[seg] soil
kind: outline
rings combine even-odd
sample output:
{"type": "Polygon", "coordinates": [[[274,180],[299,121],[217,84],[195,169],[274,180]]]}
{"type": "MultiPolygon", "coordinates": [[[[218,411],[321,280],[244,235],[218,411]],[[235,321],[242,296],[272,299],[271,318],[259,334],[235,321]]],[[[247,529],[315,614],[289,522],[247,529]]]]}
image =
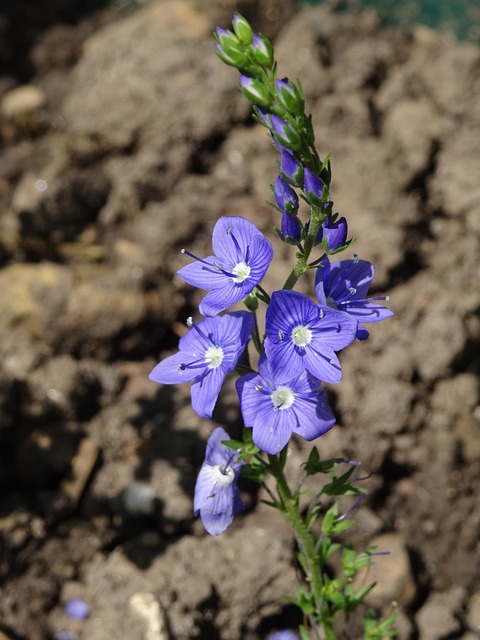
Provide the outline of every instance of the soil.
{"type": "MultiPolygon", "coordinates": [[[[322,8],[299,8],[290,2],[153,0],[133,6],[100,6],[99,2],[8,3],[0,9],[0,425],[0,638],[38,640],[60,637],[146,639],[263,640],[272,630],[294,626],[300,621],[281,596],[295,593],[294,542],[283,520],[260,502],[264,495],[248,482],[240,487],[247,508],[222,537],[209,537],[192,514],[192,491],[209,433],[220,423],[234,436],[241,426],[233,382],[228,381],[212,420],[200,420],[189,407],[189,388],[159,387],[146,377],[158,360],[174,351],[188,316],[194,315],[201,296],[174,276],[184,262],[181,247],[208,256],[212,226],[220,215],[245,215],[273,239],[276,257],[263,285],[268,291],[280,287],[294,255],[271,234],[278,215],[267,203],[277,169],[275,154],[263,129],[251,122],[249,106],[236,89],[236,73],[215,57],[210,35],[216,24],[228,25],[234,7],[275,42],[280,74],[302,81],[321,154],[332,151],[334,208],[348,219],[355,252],[376,265],[373,295],[388,293],[394,317],[372,327],[370,339],[342,352],[343,379],[328,394],[339,423],[318,442],[322,456],[360,459],[370,496],[356,511],[358,524],[348,538],[360,548],[375,544],[391,556],[379,556],[373,571],[379,582],[370,604],[386,614],[397,601],[399,637],[406,640],[474,639],[480,637],[480,504],[477,497],[480,474],[480,265],[480,146],[480,50],[472,44],[460,44],[420,27],[409,33],[383,27],[373,12],[339,15],[322,8]],[[87,620],[70,620],[62,607],[71,598],[82,598],[91,610],[87,620]]],[[[294,479],[310,446],[294,438],[287,468],[294,479]]]]}

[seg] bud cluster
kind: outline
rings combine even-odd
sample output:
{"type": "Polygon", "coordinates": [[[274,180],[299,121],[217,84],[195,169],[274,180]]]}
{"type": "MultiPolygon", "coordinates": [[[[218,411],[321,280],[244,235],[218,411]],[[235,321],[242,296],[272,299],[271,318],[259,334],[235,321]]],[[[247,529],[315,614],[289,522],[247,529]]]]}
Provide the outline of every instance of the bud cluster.
{"type": "Polygon", "coordinates": [[[331,173],[329,157],[322,163],[315,146],[315,138],[310,116],[306,116],[304,95],[300,82],[295,83],[287,78],[277,78],[272,44],[263,34],[254,33],[246,18],[234,12],[231,31],[218,26],[214,35],[217,55],[226,63],[237,68],[240,73],[239,88],[252,104],[255,119],[268,130],[273,143],[280,153],[280,175],[271,187],[275,200],[274,206],[282,215],[280,229],[276,229],[279,236],[285,243],[297,245],[301,252],[308,251],[317,244],[321,244],[326,256],[337,253],[349,247],[353,240],[347,241],[348,228],[345,218],[332,213],[333,204],[329,196],[331,173]],[[303,222],[299,216],[299,196],[310,206],[310,219],[303,222]]]}

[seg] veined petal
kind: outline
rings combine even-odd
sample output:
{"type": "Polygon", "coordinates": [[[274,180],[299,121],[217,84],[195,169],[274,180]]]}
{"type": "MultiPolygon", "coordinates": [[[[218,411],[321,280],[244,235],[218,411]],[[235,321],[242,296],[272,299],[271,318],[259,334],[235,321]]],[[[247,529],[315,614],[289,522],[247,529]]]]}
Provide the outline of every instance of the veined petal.
{"type": "Polygon", "coordinates": [[[269,412],[268,421],[262,420],[260,415],[256,425],[254,425],[252,435],[254,443],[263,451],[269,454],[273,455],[280,452],[287,444],[292,434],[292,415],[289,410],[279,411],[273,412],[269,412]]]}
{"type": "Polygon", "coordinates": [[[249,251],[249,259],[250,273],[248,279],[252,286],[251,291],[262,280],[273,258],[273,248],[270,242],[266,238],[260,235],[253,238],[250,244],[249,251]]]}
{"type": "Polygon", "coordinates": [[[198,288],[208,290],[224,286],[226,277],[215,265],[220,261],[214,256],[209,256],[201,261],[196,261],[186,265],[177,271],[177,275],[189,284],[198,288]]]}
{"type": "Polygon", "coordinates": [[[268,307],[266,314],[266,327],[267,335],[271,340],[276,341],[279,332],[289,336],[293,328],[299,325],[305,325],[318,318],[318,307],[307,296],[295,291],[281,290],[273,292],[270,305],[268,307]]]}
{"type": "Polygon", "coordinates": [[[334,263],[331,263],[331,268],[328,286],[328,296],[335,300],[339,300],[349,295],[354,298],[364,298],[366,295],[371,284],[374,274],[374,267],[370,262],[356,258],[353,260],[346,260],[334,263]],[[353,295],[349,292],[352,288],[356,290],[353,295]]]}
{"type": "Polygon", "coordinates": [[[329,407],[324,395],[320,392],[318,398],[306,400],[303,398],[299,398],[295,406],[298,419],[298,426],[292,430],[306,440],[311,441],[322,435],[332,428],[335,422],[335,418],[329,407]]]}
{"type": "Polygon", "coordinates": [[[314,344],[310,349],[306,350],[304,358],[305,368],[316,377],[328,383],[338,383],[341,378],[341,368],[338,358],[332,349],[325,345],[321,345],[321,350],[316,348],[314,344]]]}
{"type": "Polygon", "coordinates": [[[314,341],[323,344],[327,345],[336,351],[342,349],[350,344],[354,341],[357,329],[357,320],[348,313],[332,309],[328,307],[316,307],[319,311],[318,320],[312,328],[314,341]]]}
{"type": "Polygon", "coordinates": [[[299,354],[299,350],[294,344],[290,337],[285,338],[284,341],[271,339],[267,336],[264,343],[266,355],[270,362],[275,379],[283,379],[288,380],[301,374],[305,367],[303,361],[303,356],[299,354]]]}
{"type": "Polygon", "coordinates": [[[219,218],[213,230],[212,239],[212,244],[215,256],[217,256],[221,262],[228,264],[233,264],[244,261],[247,254],[247,250],[249,245],[255,236],[262,235],[255,225],[245,218],[238,216],[224,216],[219,218]]]}
{"type": "Polygon", "coordinates": [[[211,317],[219,314],[244,298],[250,292],[244,292],[244,286],[234,284],[233,278],[223,277],[222,287],[213,289],[206,294],[199,305],[199,310],[202,315],[211,317]]]}
{"type": "Polygon", "coordinates": [[[203,376],[192,384],[191,393],[192,407],[197,414],[202,418],[211,418],[222,384],[225,378],[226,372],[225,367],[221,366],[213,369],[206,369],[203,376]]]}
{"type": "Polygon", "coordinates": [[[238,511],[238,500],[235,495],[235,488],[232,484],[230,487],[220,487],[214,486],[212,489],[208,499],[204,502],[198,511],[201,517],[204,526],[208,533],[215,536],[221,534],[229,527],[233,520],[235,513],[235,507],[238,511]]]}
{"type": "Polygon", "coordinates": [[[365,323],[378,322],[394,315],[393,311],[381,305],[371,302],[368,299],[363,301],[359,300],[358,301],[354,300],[343,305],[342,308],[360,322],[365,323]]]}
{"type": "Polygon", "coordinates": [[[149,379],[155,382],[163,384],[177,384],[191,381],[202,374],[205,366],[200,366],[197,368],[189,368],[181,369],[181,365],[191,363],[195,358],[183,351],[179,352],[163,360],[158,364],[154,368],[149,375],[149,379]]]}

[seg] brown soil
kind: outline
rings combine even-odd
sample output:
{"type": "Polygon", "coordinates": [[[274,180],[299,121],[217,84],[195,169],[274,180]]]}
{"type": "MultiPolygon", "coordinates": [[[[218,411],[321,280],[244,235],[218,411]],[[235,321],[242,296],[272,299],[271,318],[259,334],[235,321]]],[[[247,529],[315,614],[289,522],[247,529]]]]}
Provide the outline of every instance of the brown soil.
{"type": "MultiPolygon", "coordinates": [[[[220,214],[246,215],[270,236],[277,214],[266,203],[277,168],[275,155],[263,129],[251,123],[248,105],[236,90],[236,73],[216,60],[210,34],[217,23],[228,25],[232,1],[153,0],[138,10],[99,8],[99,3],[12,3],[0,9],[0,346],[0,638],[46,640],[67,629],[82,638],[263,640],[271,630],[298,623],[295,613],[281,598],[295,589],[294,545],[288,528],[259,501],[264,496],[248,483],[241,486],[247,509],[223,537],[209,538],[192,515],[192,491],[209,432],[220,423],[234,435],[241,425],[232,381],[227,384],[212,421],[201,420],[190,410],[188,388],[160,388],[146,378],[155,362],[174,350],[186,318],[195,314],[200,295],[174,277],[184,260],[178,250],[185,245],[199,255],[208,253],[212,226],[220,214]],[[92,611],[86,622],[71,621],[62,610],[65,601],[83,597],[92,611]],[[152,635],[141,605],[165,622],[165,630],[152,635]],[[148,513],[131,507],[132,492],[147,491],[148,513]]],[[[384,29],[373,14],[336,15],[319,8],[301,11],[288,2],[243,0],[235,6],[275,42],[281,74],[302,80],[321,153],[333,150],[333,199],[358,240],[354,251],[376,265],[375,292],[388,292],[395,317],[373,328],[368,342],[354,345],[342,354],[343,381],[329,393],[339,423],[319,443],[321,455],[361,459],[370,493],[351,538],[360,548],[376,542],[391,552],[390,560],[377,559],[379,582],[372,604],[387,613],[392,599],[398,600],[400,638],[411,640],[475,639],[480,625],[480,504],[477,498],[480,477],[479,320],[480,189],[479,185],[480,49],[449,41],[421,27],[411,33],[384,29]]],[[[263,284],[268,291],[280,285],[292,259],[292,253],[276,242],[276,263],[263,284]]],[[[295,439],[288,465],[293,478],[310,448],[295,439]]]]}

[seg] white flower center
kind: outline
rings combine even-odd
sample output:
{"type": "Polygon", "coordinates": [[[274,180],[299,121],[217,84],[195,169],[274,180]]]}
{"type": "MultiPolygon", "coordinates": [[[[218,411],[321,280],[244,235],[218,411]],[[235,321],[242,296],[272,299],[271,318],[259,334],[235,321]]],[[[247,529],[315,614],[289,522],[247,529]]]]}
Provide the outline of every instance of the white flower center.
{"type": "Polygon", "coordinates": [[[274,406],[274,410],[282,410],[290,408],[293,404],[295,400],[295,396],[293,392],[289,387],[284,385],[280,385],[271,395],[271,399],[274,406]]]}
{"type": "Polygon", "coordinates": [[[205,355],[204,362],[207,363],[210,369],[214,369],[221,365],[223,360],[224,353],[222,348],[217,346],[212,345],[206,350],[205,355]]]}
{"type": "Polygon", "coordinates": [[[239,262],[233,267],[232,271],[237,277],[233,279],[234,282],[239,284],[242,283],[249,277],[251,269],[245,262],[239,262]]]}
{"type": "Polygon", "coordinates": [[[303,347],[309,344],[312,338],[312,334],[311,330],[307,327],[302,325],[299,325],[293,329],[291,336],[293,341],[296,346],[303,347]]]}
{"type": "Polygon", "coordinates": [[[212,479],[214,479],[216,484],[222,486],[227,486],[231,485],[234,481],[235,477],[235,473],[232,467],[226,466],[221,464],[217,464],[212,469],[212,479]]]}

